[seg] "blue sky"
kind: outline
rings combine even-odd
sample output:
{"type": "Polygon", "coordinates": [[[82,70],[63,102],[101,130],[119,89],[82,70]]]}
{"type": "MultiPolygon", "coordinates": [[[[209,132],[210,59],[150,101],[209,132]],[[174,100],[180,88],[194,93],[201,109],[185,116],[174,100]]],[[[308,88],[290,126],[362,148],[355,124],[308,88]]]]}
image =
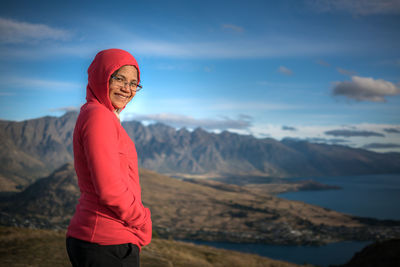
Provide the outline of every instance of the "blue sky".
{"type": "Polygon", "coordinates": [[[121,48],[131,52],[137,59],[141,68],[143,89],[121,114],[124,120],[136,119],[148,123],[159,121],[178,128],[185,127],[192,129],[198,127],[217,132],[227,130],[259,137],[270,137],[280,140],[286,137],[365,148],[380,152],[400,151],[400,0],[356,0],[228,1],[155,1],[64,1],[1,1],[0,13],[0,118],[7,120],[24,120],[48,115],[60,116],[67,110],[78,109],[85,102],[86,71],[95,54],[102,49],[121,48]]]}

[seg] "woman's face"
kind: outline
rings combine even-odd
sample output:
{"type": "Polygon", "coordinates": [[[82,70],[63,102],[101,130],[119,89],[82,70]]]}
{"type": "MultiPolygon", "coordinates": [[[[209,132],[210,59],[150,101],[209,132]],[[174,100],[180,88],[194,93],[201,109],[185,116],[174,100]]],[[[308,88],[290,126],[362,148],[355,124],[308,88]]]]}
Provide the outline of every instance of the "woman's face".
{"type": "Polygon", "coordinates": [[[118,79],[110,78],[109,85],[109,94],[110,100],[115,109],[120,109],[127,105],[131,101],[134,96],[136,92],[131,90],[129,85],[135,83],[133,84],[138,84],[137,69],[133,66],[126,65],[122,67],[112,75],[118,79]]]}

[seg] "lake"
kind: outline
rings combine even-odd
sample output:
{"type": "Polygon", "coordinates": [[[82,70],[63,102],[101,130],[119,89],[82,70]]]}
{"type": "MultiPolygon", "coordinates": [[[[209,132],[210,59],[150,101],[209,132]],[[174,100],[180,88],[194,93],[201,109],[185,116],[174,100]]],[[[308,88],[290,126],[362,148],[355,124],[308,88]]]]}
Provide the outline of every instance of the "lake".
{"type": "MultiPolygon", "coordinates": [[[[371,217],[381,219],[389,219],[400,220],[400,206],[397,204],[400,203],[400,174],[395,175],[375,175],[353,176],[307,178],[321,183],[343,187],[339,190],[310,191],[290,192],[277,195],[288,200],[297,200],[353,215],[364,217],[371,217]]],[[[295,178],[287,180],[291,181],[302,180],[302,178],[295,178]]]]}
{"type": "Polygon", "coordinates": [[[277,245],[255,244],[241,244],[218,242],[194,241],[185,241],[200,245],[205,245],[225,249],[234,250],[242,252],[256,254],[278,260],[286,261],[298,264],[303,264],[307,263],[320,266],[324,266],[344,264],[353,256],[355,252],[359,251],[372,242],[344,242],[334,243],[319,247],[313,246],[287,246],[277,245]]]}
{"type": "MultiPolygon", "coordinates": [[[[290,192],[277,195],[288,200],[297,200],[354,215],[365,217],[371,217],[381,219],[389,219],[400,220],[400,209],[398,203],[400,203],[400,174],[396,175],[372,175],[356,176],[322,177],[316,178],[312,177],[296,178],[290,178],[289,181],[307,180],[311,179],[321,183],[340,186],[343,189],[337,190],[311,191],[290,192]]],[[[249,253],[253,253],[275,259],[287,261],[299,264],[310,263],[315,265],[324,266],[344,264],[353,256],[355,252],[359,251],[372,242],[354,242],[350,241],[335,243],[317,247],[313,246],[285,246],[258,244],[238,244],[217,242],[189,241],[194,243],[207,245],[219,248],[230,249],[249,253]]]]}

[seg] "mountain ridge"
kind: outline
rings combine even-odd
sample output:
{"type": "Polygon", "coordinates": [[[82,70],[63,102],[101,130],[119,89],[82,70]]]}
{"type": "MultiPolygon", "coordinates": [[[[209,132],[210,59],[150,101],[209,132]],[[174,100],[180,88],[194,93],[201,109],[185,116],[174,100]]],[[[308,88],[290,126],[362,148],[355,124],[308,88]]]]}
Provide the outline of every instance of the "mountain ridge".
{"type": "MultiPolygon", "coordinates": [[[[121,123],[129,136],[134,140],[138,153],[139,166],[162,173],[175,176],[190,175],[208,177],[242,175],[277,177],[354,175],[388,173],[400,173],[400,153],[379,153],[337,145],[318,144],[302,141],[285,139],[280,141],[270,138],[259,139],[249,135],[242,135],[226,131],[216,134],[197,128],[191,132],[184,128],[177,130],[169,126],[159,123],[146,126],[136,121],[130,121],[121,123]]],[[[0,191],[17,191],[25,187],[39,177],[47,175],[63,164],[73,161],[72,140],[73,131],[78,112],[68,112],[60,117],[52,117],[48,116],[31,120],[17,122],[0,120],[0,136],[2,140],[0,147],[0,191]]]]}

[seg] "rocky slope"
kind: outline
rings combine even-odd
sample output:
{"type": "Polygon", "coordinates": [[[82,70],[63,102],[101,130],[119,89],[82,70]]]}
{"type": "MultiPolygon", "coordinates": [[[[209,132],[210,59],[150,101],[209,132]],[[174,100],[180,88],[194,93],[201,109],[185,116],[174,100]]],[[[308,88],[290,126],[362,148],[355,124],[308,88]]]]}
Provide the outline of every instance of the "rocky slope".
{"type": "Polygon", "coordinates": [[[75,123],[78,113],[70,112],[59,118],[55,117],[46,117],[18,122],[8,121],[0,121],[0,136],[1,140],[0,145],[0,191],[14,191],[31,183],[37,178],[50,173],[63,164],[73,160],[72,147],[72,135],[75,123]]]}
{"type": "MultiPolygon", "coordinates": [[[[274,244],[322,244],[345,240],[376,240],[400,237],[400,222],[390,222],[367,219],[356,218],[333,211],[299,202],[286,200],[238,186],[221,184],[217,182],[207,183],[196,183],[174,179],[142,168],[140,172],[143,200],[145,205],[151,208],[154,229],[162,237],[172,237],[176,239],[193,239],[213,241],[244,242],[258,242],[274,244]]],[[[66,164],[46,178],[40,179],[20,193],[0,199],[0,224],[6,225],[42,228],[65,229],[73,212],[79,192],[72,164],[66,164]]]]}

